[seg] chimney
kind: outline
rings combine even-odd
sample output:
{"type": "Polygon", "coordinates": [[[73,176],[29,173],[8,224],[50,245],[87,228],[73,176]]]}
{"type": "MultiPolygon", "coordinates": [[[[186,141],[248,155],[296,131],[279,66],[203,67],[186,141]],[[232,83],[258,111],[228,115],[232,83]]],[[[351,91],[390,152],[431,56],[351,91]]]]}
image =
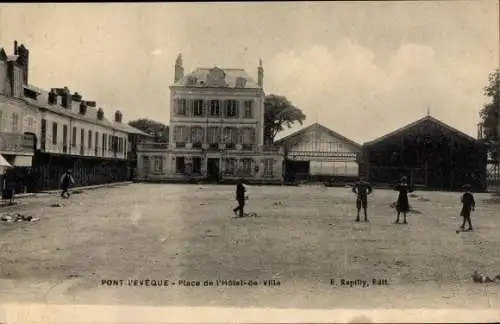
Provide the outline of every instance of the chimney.
{"type": "Polygon", "coordinates": [[[121,112],[120,111],[116,111],[115,114],[115,122],[121,123],[122,121],[122,117],[123,117],[121,112]]]}
{"type": "Polygon", "coordinates": [[[69,87],[64,87],[63,92],[64,93],[62,97],[62,106],[66,108],[72,108],[72,97],[70,92],[68,88],[69,87]]]}
{"type": "Polygon", "coordinates": [[[182,54],[179,54],[177,57],[175,65],[175,71],[174,82],[176,82],[183,78],[184,76],[184,71],[182,58],[182,54]]]}
{"type": "Polygon", "coordinates": [[[16,39],[14,42],[14,55],[18,55],[18,43],[16,39]]]}
{"type": "Polygon", "coordinates": [[[81,115],[85,115],[87,111],[87,105],[85,101],[81,101],[80,104],[79,108],[79,112],[81,115]]]}
{"type": "Polygon", "coordinates": [[[262,59],[259,60],[258,75],[258,86],[261,88],[263,88],[264,68],[263,70],[262,63],[262,59]]]}
{"type": "Polygon", "coordinates": [[[21,66],[22,66],[23,72],[23,80],[24,84],[28,84],[29,61],[29,51],[22,43],[19,47],[16,42],[15,42],[15,46],[14,44],[16,55],[18,55],[19,56],[18,61],[21,66]]]}
{"type": "Polygon", "coordinates": [[[79,102],[83,101],[82,100],[82,96],[77,92],[75,92],[72,96],[72,100],[79,102]]]}

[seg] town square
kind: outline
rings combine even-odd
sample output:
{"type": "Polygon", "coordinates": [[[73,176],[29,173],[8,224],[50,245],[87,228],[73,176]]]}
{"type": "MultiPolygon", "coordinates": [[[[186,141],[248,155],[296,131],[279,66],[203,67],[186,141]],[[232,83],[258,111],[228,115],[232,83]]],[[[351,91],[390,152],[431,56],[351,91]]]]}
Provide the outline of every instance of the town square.
{"type": "Polygon", "coordinates": [[[395,307],[449,308],[456,307],[482,308],[488,303],[494,308],[499,306],[497,284],[478,284],[471,281],[474,271],[493,277],[497,275],[497,265],[500,260],[496,221],[498,205],[492,202],[489,194],[477,194],[479,221],[478,230],[472,233],[454,234],[458,217],[456,193],[419,192],[410,202],[417,212],[409,214],[410,227],[393,224],[394,211],[390,206],[394,199],[394,191],[376,188],[370,200],[370,220],[368,224],[354,222],[353,195],[350,188],[329,188],[321,186],[278,187],[272,186],[250,187],[251,201],[248,208],[257,213],[258,217],[234,218],[231,211],[233,186],[209,185],[145,184],[137,183],[86,191],[75,195],[61,207],[51,207],[52,203],[61,201],[52,195],[36,197],[21,213],[41,218],[39,222],[17,222],[2,224],[2,301],[62,304],[143,304],[189,306],[346,308],[384,308],[388,305],[395,307]],[[154,287],[145,283],[127,283],[127,280],[199,281],[202,287],[176,285],[154,287]],[[256,281],[256,285],[236,286],[224,285],[203,287],[205,280],[256,281]],[[340,285],[341,280],[367,280],[370,287],[340,285]],[[279,280],[279,286],[264,286],[264,280],[279,280]],[[374,285],[372,279],[386,280],[388,284],[374,285]],[[103,280],[126,281],[122,284],[102,283],[103,280]]]}

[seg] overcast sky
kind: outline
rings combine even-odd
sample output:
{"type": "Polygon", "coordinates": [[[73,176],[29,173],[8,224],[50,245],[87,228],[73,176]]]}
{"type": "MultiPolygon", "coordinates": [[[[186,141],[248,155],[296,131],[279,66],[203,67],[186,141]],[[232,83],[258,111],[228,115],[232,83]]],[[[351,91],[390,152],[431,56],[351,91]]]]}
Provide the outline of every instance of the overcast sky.
{"type": "Polygon", "coordinates": [[[499,8],[496,0],[476,1],[368,2],[239,3],[65,4],[0,4],[0,45],[11,55],[15,38],[30,50],[30,83],[43,88],[66,86],[103,106],[108,117],[119,108],[127,121],[145,116],[168,124],[170,109],[168,88],[173,79],[175,57],[182,52],[186,73],[198,67],[220,66],[244,68],[256,79],[258,60],[262,58],[265,71],[264,83],[265,91],[286,96],[307,114],[306,125],[317,122],[361,143],[375,138],[426,115],[428,106],[433,116],[475,137],[479,110],[486,99],[481,93],[489,74],[499,65],[499,8]]]}

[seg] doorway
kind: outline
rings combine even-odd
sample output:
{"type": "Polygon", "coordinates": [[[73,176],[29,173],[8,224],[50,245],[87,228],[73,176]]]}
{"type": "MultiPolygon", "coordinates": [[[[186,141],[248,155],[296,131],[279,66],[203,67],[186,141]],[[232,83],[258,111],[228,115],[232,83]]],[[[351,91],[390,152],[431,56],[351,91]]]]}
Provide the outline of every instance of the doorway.
{"type": "Polygon", "coordinates": [[[219,163],[219,159],[217,158],[209,158],[207,161],[207,180],[217,181],[218,183],[220,176],[219,163]]]}

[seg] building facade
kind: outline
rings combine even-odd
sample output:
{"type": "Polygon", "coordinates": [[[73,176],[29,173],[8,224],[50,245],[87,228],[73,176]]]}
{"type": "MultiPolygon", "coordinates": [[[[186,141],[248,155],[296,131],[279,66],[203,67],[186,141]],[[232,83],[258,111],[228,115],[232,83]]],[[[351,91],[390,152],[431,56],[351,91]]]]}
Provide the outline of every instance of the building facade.
{"type": "MultiPolygon", "coordinates": [[[[129,135],[142,135],[142,132],[124,123],[122,113],[116,110],[113,120],[106,119],[103,108],[97,108],[96,102],[85,100],[77,92],[73,93],[66,87],[53,88],[49,91],[30,85],[28,81],[29,63],[29,52],[23,45],[19,46],[14,42],[14,56],[7,56],[4,50],[0,51],[0,73],[2,69],[2,62],[7,65],[7,77],[2,78],[4,95],[0,95],[0,100],[8,103],[2,103],[0,111],[0,125],[11,134],[23,137],[23,155],[30,158],[23,158],[23,166],[28,168],[23,175],[16,175],[17,182],[21,181],[24,187],[31,187],[29,191],[33,191],[58,188],[60,175],[68,168],[73,169],[77,184],[84,185],[127,180],[129,171],[127,161],[127,157],[130,148],[129,135]]],[[[16,155],[15,161],[20,160],[16,155]]]]}
{"type": "Polygon", "coordinates": [[[362,153],[363,164],[362,169],[366,176],[372,183],[380,185],[393,185],[399,181],[402,176],[406,176],[411,184],[422,189],[445,190],[462,190],[463,185],[470,184],[475,192],[485,191],[487,186],[486,172],[487,168],[487,149],[483,142],[455,129],[431,116],[426,116],[414,122],[372,141],[363,144],[362,153]]]}
{"type": "Polygon", "coordinates": [[[263,69],[261,61],[258,70],[258,81],[256,82],[242,69],[200,68],[185,76],[181,55],[176,60],[174,84],[170,88],[170,128],[169,143],[141,144],[139,163],[140,177],[151,179],[164,179],[184,181],[192,179],[204,179],[222,182],[243,178],[251,182],[282,182],[282,173],[283,153],[279,147],[264,145],[264,108],[263,69]]]}
{"type": "Polygon", "coordinates": [[[276,141],[275,144],[283,147],[285,154],[285,165],[284,172],[286,181],[290,182],[306,180],[318,181],[325,181],[329,183],[336,183],[341,184],[346,182],[355,180],[358,176],[359,169],[358,162],[361,151],[361,145],[322,125],[315,123],[276,141]]]}

